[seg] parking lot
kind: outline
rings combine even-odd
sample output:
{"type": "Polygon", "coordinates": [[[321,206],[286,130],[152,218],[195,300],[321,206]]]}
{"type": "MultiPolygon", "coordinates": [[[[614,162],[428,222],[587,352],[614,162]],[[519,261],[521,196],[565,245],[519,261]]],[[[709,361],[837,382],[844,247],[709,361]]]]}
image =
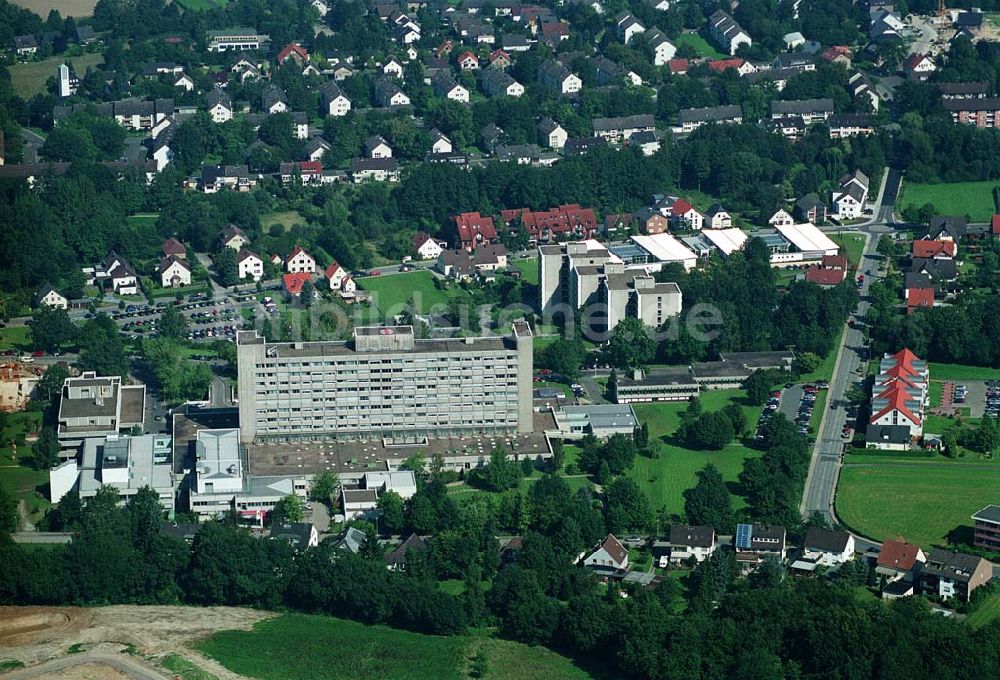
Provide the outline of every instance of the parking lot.
{"type": "Polygon", "coordinates": [[[986,414],[996,417],[1000,414],[1000,381],[974,381],[952,382],[944,382],[942,388],[941,409],[947,412],[954,412],[964,408],[968,408],[970,417],[979,418],[986,414]]]}
{"type": "MultiPolygon", "coordinates": [[[[818,385],[809,384],[805,385],[791,384],[780,390],[776,390],[772,392],[761,414],[756,426],[755,440],[759,441],[763,439],[764,429],[775,413],[781,413],[789,420],[796,424],[798,432],[803,435],[809,435],[817,396],[821,388],[826,389],[826,384],[818,385]]],[[[850,434],[849,430],[845,428],[845,437],[849,438],[850,434]]]]}

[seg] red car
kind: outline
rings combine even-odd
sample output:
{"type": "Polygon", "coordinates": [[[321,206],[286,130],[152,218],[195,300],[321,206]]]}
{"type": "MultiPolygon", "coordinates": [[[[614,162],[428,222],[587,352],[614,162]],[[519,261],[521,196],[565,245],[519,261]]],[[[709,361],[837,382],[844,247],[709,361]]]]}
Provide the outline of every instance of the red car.
{"type": "Polygon", "coordinates": [[[369,272],[369,276],[380,276],[381,274],[381,272],[373,269],[369,272]]]}
{"type": "Polygon", "coordinates": [[[32,351],[32,356],[37,357],[41,357],[45,356],[45,352],[42,350],[37,350],[33,352],[32,351]]]}
{"type": "Polygon", "coordinates": [[[773,391],[771,394],[772,397],[779,398],[781,397],[781,392],[780,390],[778,391],[773,391]]]}

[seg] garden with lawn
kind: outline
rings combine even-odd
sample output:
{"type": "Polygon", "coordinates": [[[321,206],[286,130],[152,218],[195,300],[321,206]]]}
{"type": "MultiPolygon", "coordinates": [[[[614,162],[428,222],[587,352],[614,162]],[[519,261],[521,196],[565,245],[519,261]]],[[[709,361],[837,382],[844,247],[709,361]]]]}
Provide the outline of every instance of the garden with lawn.
{"type": "Polygon", "coordinates": [[[939,215],[968,215],[973,222],[989,222],[996,209],[992,192],[995,187],[1000,186],[1000,181],[991,180],[950,183],[918,184],[903,182],[902,193],[898,204],[901,210],[912,208],[918,209],[927,204],[932,204],[939,215]]]}
{"type": "Polygon", "coordinates": [[[711,59],[723,59],[728,57],[719,51],[714,47],[702,36],[698,33],[694,32],[683,32],[678,38],[675,45],[679,48],[684,45],[690,46],[696,53],[698,57],[705,57],[711,59]]]}
{"type": "Polygon", "coordinates": [[[847,258],[849,266],[854,268],[858,267],[861,260],[864,248],[865,238],[863,235],[855,234],[840,234],[830,233],[829,236],[831,240],[838,244],[844,252],[847,258]]]}
{"type": "MultiPolygon", "coordinates": [[[[747,443],[737,440],[719,451],[696,451],[687,448],[673,437],[681,424],[681,414],[688,408],[688,402],[655,402],[633,405],[638,420],[648,425],[651,443],[658,444],[659,459],[638,456],[628,473],[646,494],[654,511],[663,510],[669,513],[682,513],[684,506],[683,492],[697,484],[696,473],[710,462],[719,469],[731,493],[734,509],[745,507],[745,500],[739,493],[738,477],[746,459],[760,455],[760,451],[750,448],[747,443]]],[[[744,390],[731,389],[727,390],[712,390],[702,393],[700,399],[704,412],[717,411],[731,403],[740,404],[745,411],[748,427],[754,428],[762,408],[744,404],[744,390]]]]}
{"type": "Polygon", "coordinates": [[[32,350],[30,328],[26,326],[6,326],[0,329],[0,351],[13,350],[19,352],[23,352],[32,350]]]}
{"type": "Polygon", "coordinates": [[[538,258],[528,258],[514,259],[515,266],[521,271],[522,279],[525,283],[536,285],[539,283],[538,258]]]}
{"type": "Polygon", "coordinates": [[[453,299],[468,298],[468,294],[457,285],[440,282],[441,288],[436,285],[434,275],[426,271],[413,272],[379,276],[368,276],[357,279],[357,286],[373,294],[373,303],[381,312],[384,317],[402,312],[403,307],[412,298],[417,304],[418,310],[422,313],[428,313],[433,306],[447,307],[453,299]]]}
{"type": "Polygon", "coordinates": [[[841,471],[836,500],[837,514],[848,527],[867,537],[878,540],[900,536],[925,548],[947,545],[950,534],[964,541],[970,539],[972,528],[971,515],[986,505],[997,502],[997,492],[1000,487],[1000,463],[976,459],[953,460],[941,457],[855,455],[848,455],[841,471]]]}
{"type": "Polygon", "coordinates": [[[262,680],[357,680],[391,678],[398,680],[443,680],[476,677],[488,680],[525,680],[559,678],[584,680],[593,676],[569,659],[549,650],[509,641],[470,636],[430,636],[382,626],[373,626],[324,616],[284,615],[260,622],[250,631],[222,631],[195,643],[195,648],[236,674],[262,680]]]}
{"type": "Polygon", "coordinates": [[[42,412],[25,411],[10,414],[5,425],[0,432],[0,484],[19,501],[24,501],[27,511],[33,520],[40,519],[42,514],[50,505],[43,492],[48,483],[48,472],[31,467],[31,443],[26,439],[41,428],[42,412]],[[16,457],[11,446],[13,442],[16,447],[16,457]]]}

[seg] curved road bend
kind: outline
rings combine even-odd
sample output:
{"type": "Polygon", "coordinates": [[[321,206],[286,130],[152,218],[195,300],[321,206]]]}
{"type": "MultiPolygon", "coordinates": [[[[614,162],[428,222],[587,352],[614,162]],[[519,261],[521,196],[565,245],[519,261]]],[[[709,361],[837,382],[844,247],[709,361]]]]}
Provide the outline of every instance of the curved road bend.
{"type": "Polygon", "coordinates": [[[3,675],[4,680],[20,680],[44,678],[55,672],[64,670],[83,665],[94,664],[109,666],[137,680],[170,680],[175,676],[163,673],[125,654],[116,654],[101,652],[85,652],[61,657],[35,666],[14,670],[3,675]]]}

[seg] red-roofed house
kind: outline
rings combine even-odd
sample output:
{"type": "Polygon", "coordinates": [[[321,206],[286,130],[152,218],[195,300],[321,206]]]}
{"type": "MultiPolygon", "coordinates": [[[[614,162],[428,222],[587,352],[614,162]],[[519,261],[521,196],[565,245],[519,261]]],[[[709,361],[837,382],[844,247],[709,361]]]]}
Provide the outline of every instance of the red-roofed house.
{"type": "Polygon", "coordinates": [[[506,70],[513,64],[513,60],[508,52],[502,49],[495,49],[489,56],[489,63],[492,68],[499,70],[506,70]]]}
{"type": "Polygon", "coordinates": [[[310,56],[306,50],[297,43],[289,43],[277,54],[276,61],[278,64],[282,64],[289,59],[293,59],[300,66],[310,61],[310,56]]]}
{"type": "MultiPolygon", "coordinates": [[[[299,297],[303,290],[305,283],[312,281],[312,274],[302,272],[298,273],[285,273],[282,278],[283,287],[287,294],[294,297],[299,297]]],[[[314,290],[314,295],[316,294],[314,290]]]]}
{"type": "Polygon", "coordinates": [[[534,243],[547,242],[569,238],[582,240],[592,238],[597,234],[598,226],[596,215],[592,209],[584,208],[577,204],[568,204],[542,211],[532,211],[524,208],[501,211],[501,218],[505,225],[511,227],[518,219],[534,243]]]}
{"type": "Polygon", "coordinates": [[[326,267],[324,275],[330,289],[335,291],[340,290],[344,281],[350,279],[349,273],[345,269],[335,262],[326,267]]]}
{"type": "Polygon", "coordinates": [[[955,257],[956,251],[956,244],[954,241],[923,239],[915,239],[912,244],[912,256],[916,258],[951,259],[955,257]]]}
{"type": "Polygon", "coordinates": [[[180,241],[175,238],[171,237],[164,242],[161,248],[163,256],[166,257],[174,256],[180,258],[186,258],[186,249],[180,241]]]}
{"type": "Polygon", "coordinates": [[[920,80],[926,80],[930,74],[936,71],[936,66],[930,55],[926,54],[915,53],[909,56],[902,66],[902,71],[908,78],[920,80]]]}
{"type": "Polygon", "coordinates": [[[698,230],[702,229],[704,217],[689,203],[683,199],[678,199],[671,204],[666,215],[671,219],[671,223],[674,224],[681,222],[691,229],[698,230]]]}
{"type": "Polygon", "coordinates": [[[894,540],[887,540],[883,542],[876,562],[876,574],[885,578],[887,583],[892,583],[897,581],[912,582],[921,565],[926,562],[926,557],[919,547],[908,543],[900,537],[894,540]]]}
{"type": "Polygon", "coordinates": [[[599,573],[609,574],[626,570],[628,566],[628,550],[613,534],[609,534],[587,554],[583,557],[583,564],[599,573]]]}
{"type": "Polygon", "coordinates": [[[994,214],[991,219],[991,231],[994,236],[1000,236],[1000,214],[994,214]]]}
{"type": "Polygon", "coordinates": [[[870,425],[901,425],[909,427],[911,437],[918,437],[922,431],[922,421],[920,397],[913,394],[904,384],[898,382],[893,384],[873,398],[872,407],[873,411],[870,420],[870,425]]]}
{"type": "Polygon", "coordinates": [[[750,63],[741,58],[733,58],[731,59],[713,60],[708,62],[708,66],[711,71],[718,73],[731,69],[735,69],[741,76],[756,72],[756,68],[750,63]]]}
{"type": "Polygon", "coordinates": [[[934,307],[934,287],[922,287],[920,288],[906,288],[905,295],[907,306],[907,312],[911,313],[916,309],[922,307],[934,307]]]}
{"type": "Polygon", "coordinates": [[[871,403],[872,414],[869,421],[871,426],[903,426],[908,428],[911,438],[919,437],[922,432],[923,410],[928,398],[927,388],[929,376],[926,364],[910,350],[905,348],[893,355],[886,355],[881,361],[879,374],[875,381],[871,403]]]}
{"type": "Polygon", "coordinates": [[[832,63],[840,63],[850,68],[852,61],[852,53],[849,47],[842,45],[830,47],[820,55],[825,60],[832,63]]]}
{"type": "Polygon", "coordinates": [[[417,257],[424,260],[437,259],[446,247],[446,243],[442,241],[438,241],[432,238],[429,234],[422,232],[418,232],[414,237],[412,243],[412,248],[417,257]]]}
{"type": "Polygon", "coordinates": [[[479,211],[462,213],[454,217],[459,247],[473,251],[478,245],[486,243],[494,244],[497,240],[497,234],[492,216],[482,216],[479,211]]]}
{"type": "Polygon", "coordinates": [[[318,183],[322,182],[323,174],[323,167],[321,161],[302,161],[298,163],[299,169],[299,173],[301,180],[304,184],[309,183],[318,183]]]}
{"type": "Polygon", "coordinates": [[[805,275],[805,280],[825,287],[838,285],[846,279],[847,270],[846,265],[846,259],[841,256],[824,256],[822,263],[819,265],[814,265],[807,267],[805,275]]]}
{"type": "Polygon", "coordinates": [[[690,62],[686,59],[669,59],[666,65],[671,74],[678,75],[685,75],[688,71],[690,67],[690,62]]]}
{"type": "Polygon", "coordinates": [[[568,39],[570,34],[570,24],[557,21],[555,22],[545,22],[541,24],[541,32],[544,38],[551,44],[568,39]]]}
{"type": "Polygon", "coordinates": [[[457,63],[461,71],[479,70],[479,60],[477,56],[470,51],[465,51],[457,58],[457,63]]]}

